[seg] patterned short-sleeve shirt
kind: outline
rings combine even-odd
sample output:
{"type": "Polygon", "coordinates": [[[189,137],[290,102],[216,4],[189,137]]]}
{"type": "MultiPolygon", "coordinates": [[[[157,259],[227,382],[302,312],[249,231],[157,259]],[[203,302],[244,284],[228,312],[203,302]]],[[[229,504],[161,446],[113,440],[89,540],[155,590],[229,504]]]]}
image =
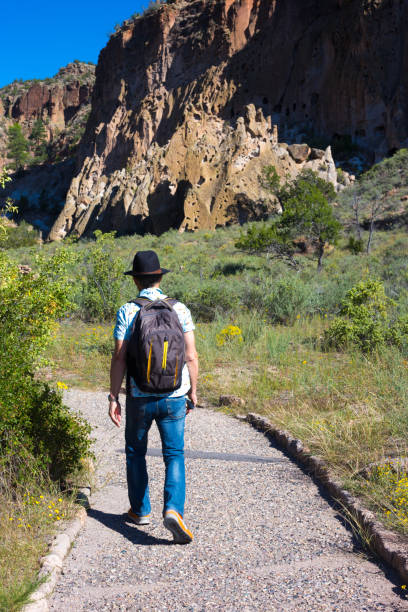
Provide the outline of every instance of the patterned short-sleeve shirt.
{"type": "MultiPolygon", "coordinates": [[[[113,334],[115,339],[120,340],[129,340],[135,317],[140,310],[140,306],[134,303],[128,302],[121,307],[117,313],[116,323],[113,334]]],[[[178,316],[184,332],[193,331],[195,328],[190,311],[183,303],[178,302],[173,306],[178,316]]],[[[180,397],[186,394],[190,388],[190,380],[187,365],[184,365],[182,376],[182,382],[180,388],[171,393],[157,394],[157,396],[172,397],[180,397]]],[[[158,288],[148,288],[141,291],[138,297],[145,297],[152,300],[161,299],[168,297],[158,288]]],[[[130,393],[132,397],[147,397],[153,395],[148,393],[141,391],[131,376],[130,378],[130,393]]]]}

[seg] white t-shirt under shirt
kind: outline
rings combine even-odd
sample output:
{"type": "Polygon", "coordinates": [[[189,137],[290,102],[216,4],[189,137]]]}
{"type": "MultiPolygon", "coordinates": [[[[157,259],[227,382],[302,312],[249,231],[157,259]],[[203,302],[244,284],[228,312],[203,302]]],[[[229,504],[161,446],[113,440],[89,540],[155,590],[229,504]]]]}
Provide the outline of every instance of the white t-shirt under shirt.
{"type": "MultiPolygon", "coordinates": [[[[113,334],[114,338],[118,340],[129,340],[135,318],[140,309],[139,305],[128,302],[121,307],[117,313],[116,323],[113,334]]],[[[136,384],[133,378],[130,376],[130,395],[133,397],[151,397],[152,395],[164,397],[180,397],[186,394],[190,388],[190,380],[187,366],[185,363],[182,373],[182,382],[180,388],[170,393],[154,394],[141,391],[136,384]]],[[[182,302],[177,302],[173,307],[178,316],[184,332],[194,331],[195,327],[189,310],[182,302]]],[[[145,297],[151,300],[162,299],[168,297],[158,288],[148,288],[141,291],[138,297],[145,297]]]]}

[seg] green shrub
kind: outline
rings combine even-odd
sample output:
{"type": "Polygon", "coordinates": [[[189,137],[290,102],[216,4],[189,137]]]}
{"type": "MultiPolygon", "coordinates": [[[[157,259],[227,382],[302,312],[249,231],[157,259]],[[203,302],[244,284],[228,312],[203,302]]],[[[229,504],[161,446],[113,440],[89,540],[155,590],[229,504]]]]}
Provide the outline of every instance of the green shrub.
{"type": "Polygon", "coordinates": [[[0,234],[0,248],[10,249],[31,246],[33,246],[39,242],[39,233],[30,225],[23,220],[17,227],[12,227],[8,228],[7,233],[0,234]]]}
{"type": "Polygon", "coordinates": [[[316,284],[312,278],[309,282],[313,285],[319,313],[328,313],[337,314],[346,292],[353,287],[361,276],[360,270],[355,265],[353,268],[353,261],[351,261],[350,266],[347,270],[336,272],[332,271],[330,276],[320,280],[316,284]]]}
{"type": "Polygon", "coordinates": [[[193,315],[197,320],[204,321],[212,321],[219,314],[233,311],[238,305],[238,294],[229,287],[228,289],[223,285],[215,281],[208,281],[202,284],[201,288],[188,296],[186,294],[186,303],[191,310],[193,315]]]}
{"type": "MultiPolygon", "coordinates": [[[[28,376],[19,379],[17,388],[13,386],[13,397],[0,392],[3,409],[0,422],[1,467],[19,460],[20,470],[16,475],[20,483],[25,480],[24,464],[20,461],[22,454],[35,461],[38,469],[49,474],[50,478],[63,484],[68,476],[81,469],[81,459],[89,455],[91,442],[89,438],[91,428],[80,416],[75,414],[63,404],[61,392],[52,388],[47,384],[28,376]],[[16,445],[20,450],[18,458],[15,451],[16,445]]],[[[4,377],[0,375],[0,385],[6,384],[4,377]]]]}
{"type": "Polygon", "coordinates": [[[400,300],[404,293],[408,292],[408,241],[406,236],[404,239],[395,240],[391,246],[385,250],[382,263],[381,276],[390,288],[390,295],[395,299],[400,300]]]}
{"type": "Polygon", "coordinates": [[[350,236],[346,247],[351,253],[356,254],[362,253],[364,250],[364,243],[362,239],[355,238],[354,236],[350,236]]]}
{"type": "MultiPolygon", "coordinates": [[[[34,271],[23,274],[5,252],[0,252],[0,321],[2,332],[0,336],[0,451],[2,469],[6,469],[9,463],[18,459],[16,449],[25,449],[38,463],[39,469],[45,470],[55,479],[63,481],[69,473],[80,468],[80,458],[89,453],[89,427],[77,416],[71,413],[62,403],[61,394],[35,377],[38,368],[47,364],[45,350],[49,341],[56,330],[57,321],[71,307],[68,299],[69,285],[68,273],[74,257],[70,250],[63,247],[57,249],[53,256],[47,259],[37,255],[34,271]]],[[[20,469],[17,475],[24,479],[24,471],[20,469]]]]}
{"type": "Polygon", "coordinates": [[[359,282],[356,286],[348,291],[342,303],[339,317],[335,318],[326,332],[324,338],[324,346],[342,349],[349,347],[355,347],[366,353],[374,350],[385,344],[392,344],[400,346],[404,346],[408,338],[408,327],[406,319],[401,318],[393,321],[395,303],[385,295],[384,285],[379,281],[368,279],[359,282]]]}
{"type": "Polygon", "coordinates": [[[95,233],[96,241],[90,245],[85,254],[84,260],[85,274],[82,278],[82,296],[78,298],[82,317],[86,320],[105,320],[112,319],[120,305],[121,299],[121,289],[125,278],[123,274],[124,270],[122,259],[115,254],[114,232],[104,234],[98,229],[95,233]]]}
{"type": "Polygon", "coordinates": [[[337,181],[341,184],[346,185],[346,177],[344,171],[340,167],[336,169],[337,173],[337,181]]]}
{"type": "Polygon", "coordinates": [[[153,13],[159,9],[161,8],[165,1],[161,0],[149,0],[149,3],[143,14],[144,15],[148,15],[153,13]]]}
{"type": "Polygon", "coordinates": [[[266,311],[273,322],[291,324],[300,316],[311,314],[317,310],[317,303],[316,294],[312,286],[302,281],[298,276],[293,275],[289,275],[278,280],[274,285],[272,292],[266,300],[266,311]]]}
{"type": "Polygon", "coordinates": [[[405,314],[399,317],[386,333],[385,337],[388,343],[397,346],[406,356],[408,353],[408,315],[405,314]]]}
{"type": "Polygon", "coordinates": [[[267,311],[268,300],[273,287],[272,283],[267,280],[260,277],[248,277],[243,283],[240,295],[240,303],[249,311],[256,311],[265,316],[267,311]]]}

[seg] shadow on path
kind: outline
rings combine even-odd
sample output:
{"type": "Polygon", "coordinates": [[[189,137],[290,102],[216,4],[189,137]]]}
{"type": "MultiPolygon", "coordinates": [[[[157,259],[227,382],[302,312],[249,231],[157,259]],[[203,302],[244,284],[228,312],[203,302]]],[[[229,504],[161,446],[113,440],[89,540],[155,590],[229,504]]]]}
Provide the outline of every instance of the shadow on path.
{"type": "Polygon", "coordinates": [[[107,513],[96,509],[90,509],[88,512],[88,516],[94,519],[112,530],[117,532],[126,538],[134,544],[147,546],[158,545],[174,545],[173,541],[162,538],[158,538],[149,534],[142,530],[132,523],[128,524],[124,521],[129,520],[126,513],[120,514],[107,513]]]}

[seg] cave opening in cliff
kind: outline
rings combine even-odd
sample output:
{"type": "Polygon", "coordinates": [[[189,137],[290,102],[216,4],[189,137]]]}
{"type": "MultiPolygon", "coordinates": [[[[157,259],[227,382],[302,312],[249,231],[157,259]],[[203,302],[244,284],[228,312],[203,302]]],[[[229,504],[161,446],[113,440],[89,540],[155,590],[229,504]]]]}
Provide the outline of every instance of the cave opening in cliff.
{"type": "Polygon", "coordinates": [[[171,229],[178,229],[184,220],[184,205],[187,194],[191,187],[191,182],[184,180],[178,181],[176,191],[170,182],[167,180],[161,182],[157,187],[153,193],[148,196],[147,201],[153,231],[157,236],[171,229]]]}

